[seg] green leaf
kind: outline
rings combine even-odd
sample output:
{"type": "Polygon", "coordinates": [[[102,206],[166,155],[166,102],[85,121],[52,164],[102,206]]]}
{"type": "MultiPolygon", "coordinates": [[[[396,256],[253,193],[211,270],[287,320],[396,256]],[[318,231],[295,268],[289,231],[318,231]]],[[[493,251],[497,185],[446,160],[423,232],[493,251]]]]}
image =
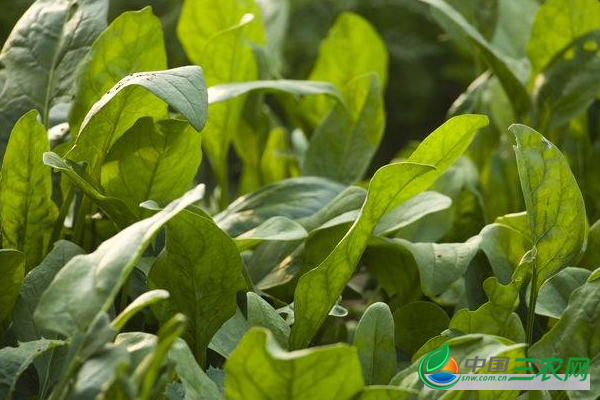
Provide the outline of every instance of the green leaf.
{"type": "Polygon", "coordinates": [[[372,233],[381,217],[387,212],[412,197],[427,189],[467,148],[477,130],[489,123],[486,117],[475,115],[466,115],[452,118],[426,138],[405,163],[392,164],[379,169],[371,180],[367,197],[358,218],[343,239],[319,266],[302,276],[296,288],[294,299],[296,314],[296,322],[292,328],[290,347],[296,349],[307,346],[333,306],[337,301],[347,281],[351,277],[372,233]],[[415,164],[416,162],[432,166],[415,164]]]}
{"type": "Polygon", "coordinates": [[[22,343],[17,347],[5,347],[0,350],[0,398],[10,400],[15,390],[19,377],[29,366],[33,362],[35,358],[41,355],[48,350],[65,344],[65,342],[57,340],[40,339],[40,340],[22,343]]]}
{"type": "Polygon", "coordinates": [[[343,105],[344,101],[342,95],[335,86],[327,82],[296,80],[264,80],[244,82],[239,82],[219,84],[208,88],[208,104],[213,104],[233,99],[246,94],[257,91],[271,93],[286,93],[298,96],[311,95],[325,95],[337,101],[343,105]]]}
{"type": "Polygon", "coordinates": [[[163,205],[183,195],[192,185],[201,161],[201,134],[195,131],[186,121],[174,120],[165,120],[154,123],[151,118],[145,117],[138,120],[113,146],[106,158],[106,163],[102,166],[101,181],[107,195],[121,200],[139,217],[142,213],[138,205],[148,199],[163,205]]]}
{"type": "Polygon", "coordinates": [[[317,400],[350,400],[362,390],[363,384],[360,366],[355,349],[345,344],[336,344],[331,346],[287,353],[278,346],[268,331],[260,328],[252,328],[244,337],[225,365],[225,394],[229,400],[240,400],[244,399],[263,400],[275,399],[282,400],[317,400]]]}
{"type": "Polygon", "coordinates": [[[84,253],[83,249],[76,245],[67,241],[62,240],[55,243],[54,247],[42,262],[42,263],[29,272],[25,278],[15,305],[12,317],[12,328],[17,339],[21,342],[25,342],[40,339],[44,336],[48,337],[52,333],[41,331],[33,319],[34,312],[43,293],[60,270],[66,264],[74,257],[84,253]]]}
{"type": "Polygon", "coordinates": [[[49,127],[52,108],[61,104],[69,104],[77,68],[95,38],[105,28],[108,1],[102,0],[37,0],[21,17],[6,40],[0,56],[0,63],[3,67],[2,74],[4,79],[0,89],[0,158],[14,123],[26,112],[32,109],[38,110],[42,117],[42,123],[49,127]]]}
{"type": "Polygon", "coordinates": [[[374,232],[374,235],[381,236],[392,236],[401,229],[406,227],[428,215],[448,209],[452,204],[452,199],[442,194],[431,191],[426,191],[408,200],[393,210],[390,211],[383,216],[379,222],[374,232]]]}
{"type": "Polygon", "coordinates": [[[65,173],[83,192],[87,196],[101,209],[105,212],[108,216],[120,229],[124,229],[136,220],[136,216],[125,204],[122,200],[114,197],[106,196],[101,186],[87,171],[82,164],[78,164],[69,159],[64,159],[52,152],[47,152],[43,154],[43,163],[49,166],[65,173]]]}
{"type": "Polygon", "coordinates": [[[439,295],[458,279],[463,276],[469,264],[478,252],[482,238],[476,236],[463,243],[414,243],[401,239],[390,239],[391,242],[404,247],[412,254],[419,269],[420,274],[421,286],[424,294],[431,296],[439,295]]]}
{"type": "MultiPolygon", "coordinates": [[[[355,78],[368,73],[376,73],[380,88],[385,88],[387,81],[388,53],[383,40],[371,24],[357,14],[346,12],[339,16],[329,31],[326,38],[321,43],[317,60],[309,77],[310,81],[326,81],[338,88],[343,88],[355,78]]],[[[306,98],[303,103],[304,115],[313,126],[318,124],[331,108],[331,102],[325,97],[306,98]]],[[[353,100],[346,97],[348,101],[353,100]]]]}
{"type": "Polygon", "coordinates": [[[272,217],[257,227],[250,230],[236,237],[235,241],[240,251],[246,250],[252,248],[265,241],[293,241],[305,239],[308,235],[303,226],[285,217],[272,217]]]}
{"type": "Polygon", "coordinates": [[[595,31],[575,40],[552,59],[552,60],[536,79],[534,89],[535,96],[536,118],[538,125],[544,129],[557,128],[563,126],[571,120],[583,114],[588,107],[596,98],[600,89],[600,85],[597,78],[600,73],[600,31],[595,31]]]}
{"type": "Polygon", "coordinates": [[[594,223],[590,228],[588,238],[588,245],[584,254],[582,258],[579,263],[579,265],[589,269],[600,267],[600,220],[594,223]]]}
{"type": "Polygon", "coordinates": [[[567,306],[571,295],[575,290],[584,284],[590,275],[590,271],[585,269],[572,267],[567,267],[543,283],[540,289],[536,305],[536,312],[537,314],[559,319],[567,306]]]}
{"type": "Polygon", "coordinates": [[[273,307],[260,296],[253,292],[249,292],[246,294],[247,300],[247,305],[248,325],[251,327],[258,326],[266,328],[270,330],[274,338],[281,347],[285,349],[287,348],[290,331],[290,328],[284,320],[273,307]]]}
{"type": "Polygon", "coordinates": [[[169,298],[169,292],[159,289],[157,290],[152,290],[142,294],[133,301],[113,320],[111,324],[117,331],[121,330],[130,319],[141,310],[153,304],[169,298]]]}
{"type": "Polygon", "coordinates": [[[485,226],[478,235],[481,239],[480,250],[484,252],[495,275],[501,283],[509,283],[514,271],[520,263],[523,256],[532,245],[531,241],[519,231],[507,225],[500,223],[494,223],[485,226]]]}
{"type": "MultiPolygon", "coordinates": [[[[1,325],[11,314],[24,279],[25,271],[25,259],[24,254],[16,250],[8,249],[0,249],[0,270],[3,278],[0,282],[0,323],[1,325]]],[[[0,331],[3,328],[0,324],[0,331]]]]}
{"type": "Polygon", "coordinates": [[[600,28],[600,4],[594,0],[548,0],[543,3],[536,14],[529,41],[527,45],[527,54],[532,65],[534,75],[545,67],[557,53],[561,52],[573,40],[587,33],[600,28]]]}
{"type": "Polygon", "coordinates": [[[86,161],[90,166],[91,175],[96,177],[106,155],[116,140],[140,118],[144,116],[156,116],[159,107],[158,115],[166,114],[165,103],[184,116],[197,131],[204,127],[207,116],[207,95],[202,68],[195,66],[186,66],[177,68],[161,71],[134,73],[122,79],[94,104],[83,121],[73,147],[66,156],[75,161],[86,161]]]}
{"type": "Polygon", "coordinates": [[[219,391],[216,385],[198,365],[185,341],[178,339],[173,344],[168,353],[169,360],[173,362],[175,366],[175,370],[185,389],[185,400],[221,400],[222,396],[219,391]]]}
{"type": "MultiPolygon", "coordinates": [[[[590,387],[595,389],[600,381],[600,344],[597,333],[600,326],[600,279],[598,279],[598,270],[596,270],[584,285],[575,290],[571,296],[569,302],[560,319],[540,340],[531,347],[529,355],[540,359],[552,356],[564,359],[565,361],[556,373],[565,373],[569,357],[588,357],[591,361],[588,372],[591,380],[590,387]]],[[[569,392],[569,398],[585,400],[592,400],[597,396],[594,390],[590,391],[569,392]]]]}
{"type": "Polygon", "coordinates": [[[537,12],[539,7],[537,0],[523,0],[516,2],[512,0],[498,0],[497,5],[497,20],[495,24],[493,36],[491,40],[493,45],[505,54],[514,58],[522,58],[526,57],[526,47],[529,40],[532,27],[537,12]]]}
{"type": "Polygon", "coordinates": [[[484,289],[489,299],[489,301],[474,311],[463,309],[459,311],[455,314],[450,322],[449,328],[465,333],[480,333],[501,336],[517,342],[525,342],[525,332],[519,316],[514,312],[518,306],[519,298],[519,290],[518,286],[512,283],[505,285],[499,284],[496,278],[492,277],[485,280],[484,285],[484,289]]]}
{"type": "Polygon", "coordinates": [[[208,42],[212,40],[214,36],[237,25],[246,14],[252,14],[257,20],[255,24],[249,25],[245,35],[248,39],[258,44],[264,42],[264,35],[260,19],[260,11],[254,0],[185,0],[181,12],[180,18],[177,25],[177,35],[188,57],[193,63],[204,66],[208,62],[206,50],[208,42]],[[197,17],[202,14],[202,18],[197,17]]]}
{"type": "MultiPolygon", "coordinates": [[[[202,48],[202,65],[207,78],[208,86],[226,83],[252,81],[258,79],[256,65],[251,46],[244,40],[247,33],[260,22],[253,19],[251,14],[247,14],[238,21],[236,25],[215,33],[202,48]]],[[[210,105],[210,117],[205,128],[203,146],[221,187],[221,207],[224,208],[228,202],[228,185],[227,158],[230,144],[239,128],[245,101],[245,97],[237,97],[229,101],[210,105]]],[[[231,3],[231,0],[224,3],[231,3]]],[[[218,8],[221,6],[212,6],[218,8]]]]}
{"type": "Polygon", "coordinates": [[[439,15],[444,17],[449,23],[467,37],[472,44],[477,50],[485,62],[498,78],[507,94],[512,101],[513,106],[518,114],[527,111],[530,106],[530,101],[529,96],[523,83],[528,79],[528,64],[523,60],[513,59],[501,53],[491,44],[455,9],[444,0],[419,0],[430,5],[439,15]]]}
{"type": "Polygon", "coordinates": [[[204,187],[198,186],[153,216],[128,227],[110,239],[102,243],[94,253],[76,256],[64,266],[43,294],[34,315],[35,322],[40,328],[50,330],[68,336],[78,332],[85,331],[97,314],[110,308],[116,295],[158,230],[169,220],[186,207],[200,199],[204,187]],[[68,298],[68,302],[63,301],[68,298]]]}
{"type": "Polygon", "coordinates": [[[223,324],[213,337],[208,347],[227,359],[237,346],[239,342],[249,328],[247,321],[239,308],[238,308],[233,316],[223,324]]]}
{"type": "Polygon", "coordinates": [[[359,322],[354,335],[353,345],[357,348],[359,359],[362,367],[363,377],[366,384],[387,384],[396,372],[396,355],[394,337],[394,322],[392,314],[386,303],[377,302],[368,307],[359,322]]]}
{"type": "Polygon", "coordinates": [[[426,364],[426,371],[431,372],[436,370],[444,366],[448,360],[449,354],[449,346],[447,343],[439,349],[431,353],[428,358],[426,364]]]}
{"type": "Polygon", "coordinates": [[[372,239],[363,256],[361,262],[365,264],[369,272],[378,282],[389,296],[395,298],[398,304],[402,305],[420,299],[422,295],[420,284],[418,268],[411,253],[405,248],[389,242],[383,239],[372,239]]]}
{"type": "Polygon", "coordinates": [[[43,259],[52,231],[52,225],[58,215],[58,210],[52,199],[52,183],[51,172],[43,165],[42,156],[49,148],[46,130],[37,120],[38,115],[37,111],[32,110],[19,119],[15,125],[11,134],[0,174],[0,221],[2,228],[2,247],[18,249],[25,254],[26,269],[29,270],[43,259]]]}
{"type": "Polygon", "coordinates": [[[288,179],[266,186],[253,193],[240,197],[225,210],[214,217],[215,222],[232,237],[238,236],[260,225],[270,218],[277,216],[281,216],[291,219],[306,218],[314,215],[344,190],[344,186],[326,179],[315,177],[301,177],[288,179]]]}
{"type": "Polygon", "coordinates": [[[351,79],[343,89],[344,96],[347,100],[347,108],[342,104],[337,104],[328,114],[312,135],[303,163],[303,175],[310,175],[323,176],[344,183],[352,183],[362,178],[371,161],[378,147],[384,132],[385,122],[383,95],[378,76],[374,72],[351,79]]]}
{"type": "Polygon", "coordinates": [[[534,247],[537,251],[535,266],[537,273],[537,283],[533,290],[538,290],[545,280],[575,261],[585,247],[588,230],[588,226],[584,202],[581,193],[567,161],[558,149],[541,135],[532,129],[523,125],[512,125],[509,130],[515,135],[517,144],[515,151],[522,189],[525,200],[529,225],[534,247]]]}
{"type": "Polygon", "coordinates": [[[235,243],[209,219],[185,210],[166,224],[166,246],[150,270],[148,287],[168,290],[171,296],[166,300],[152,307],[160,322],[164,323],[176,313],[183,313],[189,320],[183,337],[189,344],[198,360],[204,364],[206,349],[211,339],[224,322],[234,315],[236,307],[236,293],[244,289],[245,285],[242,273],[242,261],[235,243]]]}
{"type": "MultiPolygon", "coordinates": [[[[449,319],[445,311],[437,305],[431,302],[423,301],[415,301],[400,308],[394,312],[396,339],[399,347],[408,354],[413,354],[429,339],[440,334],[444,330],[448,327],[449,319]]],[[[429,363],[438,363],[434,360],[429,363]]],[[[433,371],[429,367],[428,371],[433,371]]]]}
{"type": "Polygon", "coordinates": [[[130,363],[130,356],[125,348],[121,346],[108,344],[96,354],[85,362],[79,370],[68,398],[75,400],[83,400],[101,398],[105,396],[113,383],[117,380],[121,371],[126,370],[130,363]]]}
{"type": "MultiPolygon", "coordinates": [[[[150,6],[141,10],[125,12],[117,17],[100,35],[93,44],[87,55],[82,62],[78,72],[75,95],[69,115],[69,123],[71,131],[77,133],[87,113],[97,101],[126,75],[136,72],[164,70],[167,66],[162,27],[159,19],[153,15],[150,6]]],[[[161,117],[164,112],[163,107],[157,107],[158,112],[149,114],[154,117],[161,117]]]]}

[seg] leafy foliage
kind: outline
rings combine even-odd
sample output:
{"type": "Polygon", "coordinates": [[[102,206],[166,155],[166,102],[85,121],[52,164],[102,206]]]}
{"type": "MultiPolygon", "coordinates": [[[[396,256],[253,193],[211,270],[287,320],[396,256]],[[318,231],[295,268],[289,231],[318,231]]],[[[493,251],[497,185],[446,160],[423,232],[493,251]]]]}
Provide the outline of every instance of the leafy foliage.
{"type": "MultiPolygon", "coordinates": [[[[600,373],[600,268],[600,112],[600,6],[593,0],[496,0],[422,0],[401,5],[412,11],[405,23],[437,22],[471,66],[457,82],[464,90],[448,111],[448,118],[422,140],[389,149],[387,139],[399,133],[390,128],[397,90],[420,91],[417,67],[405,76],[402,88],[395,80],[403,52],[391,43],[399,21],[388,11],[376,18],[365,10],[388,9],[377,2],[350,5],[294,0],[184,0],[180,10],[172,4],[108,15],[106,0],[36,0],[15,25],[0,54],[0,399],[222,400],[226,399],[391,400],[449,397],[442,391],[423,391],[419,368],[426,354],[425,370],[432,372],[454,357],[462,373],[484,373],[483,369],[465,370],[464,360],[475,357],[512,357],[506,373],[514,373],[516,357],[589,357],[592,391],[565,391],[547,398],[596,399],[600,373]],[[319,47],[299,44],[310,42],[314,23],[325,31],[319,47]],[[305,27],[304,10],[316,10],[305,27]]],[[[451,398],[516,400],[539,394],[488,391],[477,393],[453,392],[451,398]]]]}

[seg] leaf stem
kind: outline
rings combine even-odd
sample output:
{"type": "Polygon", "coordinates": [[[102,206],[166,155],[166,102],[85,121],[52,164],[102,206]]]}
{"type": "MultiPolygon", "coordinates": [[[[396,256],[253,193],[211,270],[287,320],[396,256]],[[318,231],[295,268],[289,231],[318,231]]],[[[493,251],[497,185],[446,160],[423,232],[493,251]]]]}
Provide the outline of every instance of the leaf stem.
{"type": "Polygon", "coordinates": [[[533,336],[535,316],[535,311],[537,300],[538,293],[537,290],[537,271],[535,259],[532,264],[532,270],[531,285],[529,301],[529,305],[527,319],[527,342],[530,347],[533,343],[533,336]]]}
{"type": "Polygon", "coordinates": [[[48,253],[52,248],[57,240],[59,240],[64,224],[65,219],[69,212],[75,192],[75,188],[73,184],[70,184],[66,195],[61,206],[58,217],[54,224],[51,236],[46,253],[48,253]]]}
{"type": "Polygon", "coordinates": [[[78,211],[73,230],[73,238],[74,242],[83,246],[83,236],[86,216],[89,212],[90,206],[90,201],[88,197],[84,195],[83,197],[78,211]]]}

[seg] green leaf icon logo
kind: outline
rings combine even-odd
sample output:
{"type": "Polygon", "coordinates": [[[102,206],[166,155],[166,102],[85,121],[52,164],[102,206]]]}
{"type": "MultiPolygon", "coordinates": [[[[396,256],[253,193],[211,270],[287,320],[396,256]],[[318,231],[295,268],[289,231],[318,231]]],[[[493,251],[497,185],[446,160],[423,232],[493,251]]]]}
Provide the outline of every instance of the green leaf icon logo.
{"type": "Polygon", "coordinates": [[[449,347],[447,343],[444,346],[428,354],[428,358],[425,366],[427,374],[428,373],[438,369],[445,365],[448,359],[449,355],[449,347]]]}

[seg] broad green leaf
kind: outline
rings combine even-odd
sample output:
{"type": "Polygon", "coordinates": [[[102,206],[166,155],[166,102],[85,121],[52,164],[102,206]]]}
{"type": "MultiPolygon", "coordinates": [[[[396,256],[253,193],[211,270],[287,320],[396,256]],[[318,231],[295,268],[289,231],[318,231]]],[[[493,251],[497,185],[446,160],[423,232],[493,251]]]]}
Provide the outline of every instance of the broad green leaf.
{"type": "MultiPolygon", "coordinates": [[[[291,171],[296,169],[295,160],[290,156],[291,151],[287,133],[285,129],[280,126],[269,131],[266,141],[265,146],[260,158],[260,171],[260,179],[264,185],[284,180],[295,173],[291,171]]],[[[245,163],[244,168],[249,169],[248,163],[245,163]]]]}
{"type": "MultiPolygon", "coordinates": [[[[600,73],[600,31],[594,31],[576,40],[555,56],[552,60],[536,79],[534,89],[537,124],[544,129],[559,128],[572,119],[581,115],[596,98],[600,89],[600,85],[597,78],[600,73]]],[[[594,1],[598,6],[600,15],[600,5],[594,1]]]]}
{"type": "Polygon", "coordinates": [[[500,223],[494,223],[485,226],[478,235],[481,239],[480,246],[480,250],[484,252],[495,275],[498,279],[500,283],[509,283],[514,271],[520,263],[523,256],[531,246],[530,240],[517,230],[500,223]]]}
{"type": "MultiPolygon", "coordinates": [[[[245,40],[245,34],[261,23],[251,14],[247,14],[238,21],[236,25],[215,33],[202,48],[202,64],[207,80],[207,85],[212,86],[225,83],[239,82],[256,80],[258,76],[253,52],[251,47],[245,40]]],[[[221,207],[224,208],[228,202],[228,169],[227,159],[229,148],[232,141],[239,129],[245,98],[241,96],[226,102],[215,103],[210,106],[210,117],[207,122],[203,137],[203,146],[217,177],[221,190],[221,207]]],[[[235,0],[226,0],[225,5],[235,0]]],[[[212,6],[218,8],[221,6],[212,6]]]]}
{"type": "MultiPolygon", "coordinates": [[[[6,249],[0,249],[0,270],[3,278],[0,282],[0,324],[7,320],[12,312],[24,279],[25,271],[25,258],[24,254],[16,250],[6,249]]],[[[0,325],[0,332],[3,326],[0,325]]]]}
{"type": "Polygon", "coordinates": [[[252,14],[257,21],[246,29],[245,35],[248,39],[258,44],[263,44],[264,36],[260,19],[260,11],[254,0],[185,0],[181,12],[180,18],[177,25],[177,35],[183,46],[189,59],[195,64],[203,66],[208,62],[206,50],[208,42],[213,39],[215,35],[227,30],[237,25],[246,14],[252,14]]]}
{"type": "Polygon", "coordinates": [[[415,222],[428,215],[447,209],[451,206],[452,202],[451,198],[437,192],[427,191],[416,196],[402,204],[395,209],[390,211],[383,216],[375,229],[374,234],[378,236],[386,236],[393,235],[401,229],[406,227],[415,222]]]}
{"type": "Polygon", "coordinates": [[[72,149],[67,153],[67,157],[75,161],[86,161],[90,166],[90,173],[97,178],[101,165],[108,152],[117,139],[142,116],[157,116],[157,107],[161,108],[159,115],[166,115],[166,104],[184,116],[197,131],[204,127],[207,116],[207,95],[202,68],[195,66],[185,66],[177,68],[161,71],[134,73],[122,79],[95,103],[85,117],[72,149]]]}
{"type": "MultiPolygon", "coordinates": [[[[482,358],[489,359],[493,357],[510,357],[505,374],[513,374],[518,373],[514,368],[523,366],[523,362],[517,363],[515,359],[525,357],[525,344],[516,344],[505,338],[490,335],[476,334],[471,334],[452,338],[442,336],[428,342],[413,359],[413,364],[393,378],[389,385],[399,386],[402,388],[422,392],[424,385],[418,375],[419,364],[424,353],[438,349],[447,343],[450,356],[456,360],[459,366],[459,374],[469,374],[473,371],[464,367],[465,359],[482,358]],[[427,348],[432,344],[431,348],[427,348]]],[[[442,398],[450,398],[454,400],[465,400],[475,398],[482,400],[514,400],[520,392],[507,390],[501,391],[454,391],[450,393],[440,390],[426,391],[426,398],[432,400],[442,398]]],[[[486,362],[486,366],[475,371],[478,374],[488,374],[486,362]]]]}
{"type": "Polygon", "coordinates": [[[111,325],[117,330],[121,330],[130,319],[141,310],[153,304],[169,298],[169,292],[158,289],[156,290],[152,290],[141,295],[134,300],[112,321],[111,325]]]}
{"type": "Polygon", "coordinates": [[[42,163],[42,156],[49,148],[46,130],[37,120],[38,115],[37,111],[32,110],[19,119],[13,129],[8,144],[0,173],[0,223],[2,227],[2,247],[18,249],[25,254],[26,270],[30,269],[41,261],[45,253],[52,230],[52,225],[58,215],[58,210],[52,199],[52,186],[51,171],[42,163]]]}
{"type": "Polygon", "coordinates": [[[323,322],[332,306],[336,303],[347,281],[351,277],[372,233],[381,217],[387,212],[412,197],[427,189],[467,148],[477,130],[489,123],[485,116],[470,115],[452,118],[426,138],[408,159],[408,163],[392,164],[379,169],[371,180],[368,193],[358,218],[343,239],[319,266],[302,276],[296,288],[294,299],[296,318],[290,339],[290,347],[295,349],[306,347],[323,322]]]}
{"type": "Polygon", "coordinates": [[[260,296],[253,292],[249,292],[246,294],[247,300],[247,305],[248,325],[251,327],[258,326],[266,328],[270,330],[274,338],[283,349],[287,349],[290,330],[290,328],[287,324],[274,308],[260,296]]]}
{"type": "MultiPolygon", "coordinates": [[[[449,319],[445,311],[437,305],[431,302],[423,301],[415,301],[400,308],[394,312],[394,317],[396,337],[396,342],[401,349],[409,354],[413,354],[429,339],[438,335],[448,327],[449,319]]],[[[432,357],[429,362],[437,365],[438,362],[436,358],[432,357]]],[[[432,367],[427,370],[437,369],[432,367]]],[[[440,358],[444,355],[440,353],[440,358]]]]}
{"type": "Polygon", "coordinates": [[[360,366],[355,349],[345,344],[340,344],[288,353],[279,347],[268,331],[260,328],[252,328],[244,337],[225,365],[225,394],[229,400],[239,400],[251,398],[255,400],[268,400],[272,399],[285,400],[315,399],[324,400],[350,400],[363,389],[363,381],[360,366]]]}
{"type": "Polygon", "coordinates": [[[312,216],[320,210],[344,190],[344,186],[323,178],[314,177],[290,178],[289,179],[266,186],[253,193],[240,197],[225,210],[215,216],[215,222],[232,237],[238,236],[258,226],[270,218],[277,216],[281,216],[291,219],[303,218],[312,216]]]}
{"type": "Polygon", "coordinates": [[[570,297],[573,292],[584,284],[590,275],[590,271],[586,269],[571,267],[567,267],[543,283],[539,292],[536,305],[536,312],[537,314],[559,319],[566,308],[570,297]]]}
{"type": "MultiPolygon", "coordinates": [[[[388,54],[383,40],[371,24],[357,14],[346,12],[338,17],[320,46],[318,58],[309,77],[310,81],[326,81],[338,88],[343,88],[356,77],[369,73],[376,73],[380,88],[385,88],[387,82],[388,54]]],[[[331,102],[325,97],[306,98],[303,103],[304,115],[313,126],[317,125],[327,113],[331,107],[331,102]]]]}
{"type": "Polygon", "coordinates": [[[15,390],[20,375],[28,368],[35,358],[41,355],[48,350],[65,344],[65,342],[57,340],[40,339],[40,340],[22,343],[17,347],[5,347],[0,350],[0,398],[10,400],[15,390]]]}
{"type": "MultiPolygon", "coordinates": [[[[562,358],[564,362],[561,367],[557,369],[556,373],[565,373],[569,357],[588,357],[591,361],[588,372],[591,380],[590,387],[597,388],[600,381],[600,341],[597,333],[600,328],[600,281],[597,269],[588,279],[586,283],[574,291],[570,298],[569,302],[560,319],[540,340],[531,347],[529,355],[539,359],[551,356],[562,358]]],[[[598,396],[593,388],[591,391],[570,392],[569,397],[573,399],[592,400],[598,396]]]]}
{"type": "Polygon", "coordinates": [[[242,261],[235,243],[209,219],[186,210],[166,224],[166,243],[165,247],[150,270],[148,287],[164,289],[170,293],[169,299],[154,305],[153,309],[159,320],[164,323],[176,313],[182,313],[187,317],[188,323],[183,337],[189,344],[198,360],[204,364],[206,349],[211,339],[224,322],[234,315],[236,308],[236,293],[244,289],[245,285],[242,273],[242,261]]]}
{"type": "Polygon", "coordinates": [[[438,295],[444,291],[454,282],[458,279],[463,276],[469,264],[478,252],[481,243],[481,239],[478,235],[463,243],[414,243],[401,239],[389,239],[394,243],[407,249],[412,254],[419,269],[420,274],[421,286],[424,294],[430,296],[434,296],[438,295]]]}
{"type": "Polygon", "coordinates": [[[323,176],[344,183],[352,183],[362,178],[370,163],[378,147],[384,132],[385,122],[383,95],[378,76],[374,72],[351,79],[342,90],[346,101],[347,107],[341,104],[334,106],[324,120],[315,130],[311,138],[303,163],[303,175],[323,176]]]}
{"type": "Polygon", "coordinates": [[[158,230],[169,220],[186,207],[199,200],[204,187],[198,186],[151,217],[135,223],[100,245],[96,251],[87,255],[76,256],[63,267],[43,294],[34,315],[34,321],[38,327],[69,336],[75,333],[85,331],[97,314],[110,308],[116,295],[158,230]],[[69,301],[65,302],[66,297],[69,301]]]}
{"type": "Polygon", "coordinates": [[[531,31],[531,36],[527,45],[527,54],[532,65],[534,74],[542,70],[556,54],[562,50],[575,39],[587,33],[600,28],[600,4],[594,0],[548,0],[543,3],[536,14],[531,31]]]}
{"type": "Polygon", "coordinates": [[[185,389],[185,400],[221,400],[222,396],[219,391],[216,385],[198,365],[185,341],[179,339],[174,342],[169,351],[168,355],[169,359],[175,364],[175,370],[185,389]]]}
{"type": "Polygon", "coordinates": [[[510,131],[515,135],[517,144],[515,151],[522,189],[525,200],[529,225],[534,247],[537,251],[534,268],[537,272],[537,283],[533,290],[538,290],[544,281],[565,267],[574,262],[585,247],[588,230],[588,226],[584,202],[580,190],[565,158],[555,146],[534,130],[523,125],[512,125],[510,131]]]}
{"type": "Polygon", "coordinates": [[[499,284],[496,278],[490,277],[484,283],[484,289],[489,299],[489,301],[474,311],[463,309],[459,311],[455,314],[450,322],[449,328],[465,333],[480,333],[501,336],[517,342],[525,342],[525,332],[519,316],[514,312],[518,306],[519,296],[519,290],[518,286],[512,283],[505,285],[499,284]]]}
{"type": "Polygon", "coordinates": [[[389,296],[394,298],[398,305],[403,305],[415,301],[421,298],[422,294],[420,285],[419,270],[411,253],[404,247],[395,244],[383,239],[372,239],[362,257],[361,262],[365,264],[369,272],[378,282],[389,296]]]}
{"type": "Polygon", "coordinates": [[[108,1],[102,0],[37,0],[21,17],[8,37],[0,54],[0,63],[3,67],[3,83],[0,88],[0,159],[14,123],[26,112],[32,109],[38,110],[44,125],[49,127],[52,107],[69,104],[77,68],[93,41],[105,27],[108,1]]]}
{"type": "Polygon", "coordinates": [[[415,195],[414,184],[421,176],[426,177],[426,173],[431,171],[434,167],[413,163],[397,163],[380,168],[371,180],[368,194],[359,217],[342,240],[320,265],[301,277],[295,292],[294,301],[296,312],[296,322],[292,328],[292,333],[290,339],[290,348],[297,349],[306,347],[326,317],[329,311],[337,301],[346,283],[350,279],[374,229],[377,223],[397,197],[415,195]]]}
{"type": "Polygon", "coordinates": [[[225,358],[228,358],[237,346],[241,339],[248,330],[249,326],[244,316],[239,308],[238,308],[233,316],[223,324],[213,337],[209,345],[210,349],[215,351],[225,358]]]}
{"type": "Polygon", "coordinates": [[[140,119],[122,136],[116,142],[106,157],[106,163],[102,166],[101,179],[102,187],[105,188],[107,196],[118,198],[124,202],[132,212],[138,216],[142,214],[138,204],[150,199],[163,205],[183,195],[192,185],[201,161],[201,134],[194,130],[186,121],[174,120],[164,120],[154,123],[151,118],[146,117],[140,119]]]}
{"type": "Polygon", "coordinates": [[[281,66],[285,41],[289,25],[291,2],[288,0],[256,0],[257,5],[259,6],[265,27],[266,45],[270,52],[270,59],[274,60],[275,65],[272,69],[277,72],[281,66]]]}
{"type": "MultiPolygon", "coordinates": [[[[150,6],[138,11],[128,11],[117,17],[100,35],[93,44],[87,55],[82,62],[78,72],[75,94],[72,107],[69,114],[69,123],[71,131],[77,133],[87,113],[100,98],[118,82],[127,75],[136,72],[164,70],[167,66],[161,22],[152,12],[150,6]]],[[[159,117],[164,113],[163,107],[157,107],[157,113],[151,112],[150,116],[159,117]]]]}
{"type": "Polygon", "coordinates": [[[588,238],[588,245],[586,250],[581,260],[580,261],[579,265],[589,269],[592,269],[600,267],[600,220],[594,223],[590,228],[588,238]]]}
{"type": "Polygon", "coordinates": [[[252,248],[265,241],[295,241],[305,239],[308,235],[303,226],[285,217],[272,217],[264,222],[260,225],[236,237],[235,241],[240,251],[252,248]]]}
{"type": "Polygon", "coordinates": [[[353,344],[357,349],[365,383],[369,385],[380,385],[387,384],[396,372],[396,355],[394,337],[394,320],[391,312],[387,304],[379,302],[369,306],[361,318],[354,334],[353,344]]]}
{"type": "Polygon", "coordinates": [[[494,31],[491,41],[493,45],[505,54],[514,58],[522,58],[526,57],[526,47],[529,40],[532,27],[537,12],[539,7],[537,0],[521,0],[516,2],[512,0],[498,0],[497,5],[497,20],[495,24],[494,31]]]}
{"type": "Polygon", "coordinates": [[[491,44],[455,9],[444,0],[419,0],[430,5],[434,10],[445,18],[454,27],[465,35],[477,50],[485,62],[498,78],[509,97],[512,100],[513,106],[518,114],[526,111],[530,106],[530,99],[523,83],[528,79],[528,64],[523,60],[513,59],[503,54],[491,44]]]}
{"type": "Polygon", "coordinates": [[[111,344],[107,344],[100,352],[89,359],[82,365],[78,372],[74,383],[68,398],[75,400],[83,400],[100,398],[104,397],[111,386],[118,378],[120,371],[126,370],[130,363],[130,357],[126,349],[121,346],[111,344]]]}
{"type": "MultiPolygon", "coordinates": [[[[26,275],[13,311],[11,328],[19,342],[28,342],[44,338],[51,338],[55,336],[52,332],[44,331],[38,327],[33,317],[40,298],[60,269],[73,257],[85,253],[80,247],[70,242],[61,240],[56,242],[53,248],[43,261],[26,275]]],[[[43,390],[50,387],[57,382],[60,376],[52,372],[62,368],[63,359],[67,351],[64,347],[38,356],[33,362],[35,366],[43,390]]]]}
{"type": "Polygon", "coordinates": [[[233,99],[242,95],[257,91],[264,92],[283,93],[287,93],[298,96],[313,95],[325,95],[337,101],[343,105],[344,101],[342,95],[335,86],[327,82],[295,80],[258,80],[260,81],[239,82],[218,84],[208,88],[208,104],[213,104],[233,99]]]}
{"type": "Polygon", "coordinates": [[[21,342],[26,342],[40,339],[44,336],[48,337],[51,334],[40,331],[33,318],[34,312],[44,291],[49,285],[61,268],[74,257],[84,253],[83,249],[76,245],[67,241],[62,240],[55,243],[54,247],[45,258],[40,265],[36,266],[25,278],[15,305],[12,317],[12,328],[17,339],[21,342]]]}
{"type": "MultiPolygon", "coordinates": [[[[294,258],[301,259],[303,252],[303,245],[301,241],[293,242],[269,242],[261,244],[255,249],[250,258],[246,260],[252,280],[261,291],[274,286],[278,286],[290,281],[298,271],[299,262],[293,262],[294,258]]],[[[315,209],[314,213],[295,219],[308,231],[313,231],[332,219],[349,211],[358,209],[364,201],[367,191],[356,186],[349,186],[334,197],[323,193],[314,198],[306,199],[303,204],[312,204],[312,201],[323,196],[324,203],[315,209]]],[[[315,178],[299,178],[302,180],[315,178]]],[[[301,180],[293,180],[298,182],[301,180]]]]}
{"type": "Polygon", "coordinates": [[[87,196],[101,209],[105,212],[108,216],[120,229],[124,229],[136,220],[135,214],[127,207],[123,201],[118,198],[105,195],[103,188],[100,185],[87,171],[82,164],[78,164],[69,159],[64,159],[52,152],[47,152],[43,154],[43,163],[66,174],[83,192],[87,196]]]}

